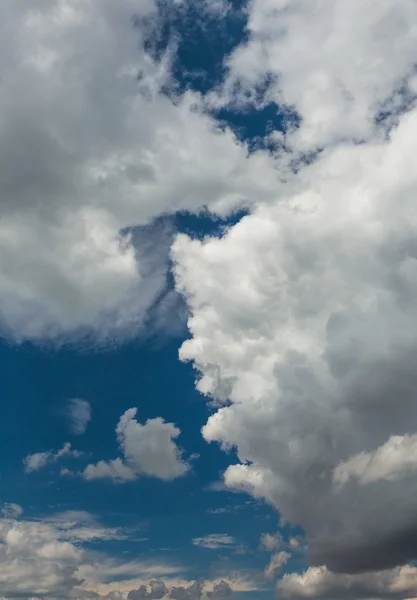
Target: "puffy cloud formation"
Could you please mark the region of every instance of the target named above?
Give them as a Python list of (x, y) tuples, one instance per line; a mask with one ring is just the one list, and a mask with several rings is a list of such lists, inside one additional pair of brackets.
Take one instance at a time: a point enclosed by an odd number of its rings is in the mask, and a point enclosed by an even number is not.
[[(215, 102), (259, 104), (259, 89), (266, 86), (267, 93), (260, 102), (271, 101), (295, 108), (302, 120), (302, 126), (296, 131), (291, 143), (294, 149), (306, 151), (345, 140), (369, 140), (375, 133), (375, 117), (380, 111), (396, 113), (404, 102), (411, 99), (417, 88), (417, 82), (414, 71), (417, 34), (414, 24), (417, 18), (417, 8), (414, 0), (392, 0), (353, 2), (338, 0), (328, 3), (316, 0), (307, 3), (302, 0), (254, 0), (250, 3), (247, 30), (248, 40), (237, 48), (228, 60), (229, 72), (222, 99), (214, 98)], [(397, 50), (392, 53), (392, 42)]]
[(124, 456), (123, 460), (119, 458), (109, 461), (100, 461), (95, 464), (89, 464), (82, 473), (85, 478), (90, 480), (104, 478), (110, 478), (118, 482), (124, 482), (133, 480), (142, 475), (158, 478), (164, 480), (172, 480), (185, 474), (191, 468), (182, 458), (182, 453), (174, 441), (180, 435), (180, 431), (173, 423), (166, 423), (162, 418), (148, 419), (144, 425), (138, 423), (135, 418), (137, 411), (136, 407), (126, 411), (121, 417), (116, 429), (117, 439)]
[(203, 537), (193, 538), (193, 545), (199, 546), (210, 549), (228, 548), (235, 546), (237, 542), (234, 537), (226, 534), (210, 534)]
[(172, 100), (159, 91), (170, 86), (169, 53), (156, 62), (143, 49), (150, 25), (157, 17), (156, 0), (91, 1), (69, 0), (5, 0), (0, 7), (0, 74), (2, 83), (0, 95), (0, 132), (3, 143), (0, 152), (1, 221), (0, 226), (0, 333), (15, 339), (45, 340), (93, 334), (96, 339), (134, 335), (143, 323), (148, 309), (165, 288), (168, 259), (164, 244), (149, 258), (148, 238), (152, 228), (139, 235), (129, 233), (127, 227), (149, 225), (155, 216), (182, 210), (198, 211), (206, 205), (223, 214), (241, 203), (249, 203), (253, 197), (269, 197), (277, 175), (267, 154), (248, 157), (246, 149), (228, 132), (219, 132), (214, 121), (198, 109), (199, 97), (190, 93)]
[(174, 600), (200, 600), (203, 592), (204, 582), (202, 579), (198, 579), (190, 585), (188, 587), (182, 586), (173, 587), (170, 592), (170, 597)]
[(127, 596), (127, 600), (141, 600), (145, 598), (153, 599), (158, 600), (168, 595), (168, 589), (165, 584), (162, 580), (151, 580), (149, 584), (150, 589), (149, 592), (147, 586), (143, 585), (139, 589), (130, 591)]
[(280, 598), (321, 598), (326, 599), (341, 598), (357, 600), (373, 599), (377, 598), (398, 600), (417, 595), (417, 568), (412, 566), (404, 566), (404, 567), (356, 575), (342, 574), (333, 573), (324, 567), (311, 567), (304, 573), (293, 573), (287, 574), (278, 582), (277, 593)]
[[(417, 557), (415, 496), (417, 484), (407, 453), (412, 447), (417, 428), (415, 404), (416, 364), (417, 221), (415, 211), (417, 127), (415, 56), (417, 5), (410, 1), (357, 2), (253, 1), (249, 7), (249, 39), (231, 56), (229, 82), (240, 83), (233, 90), (251, 89), (272, 73), (270, 96), (294, 105), (301, 117), (300, 127), (285, 139), (295, 158), (302, 149), (323, 149), (309, 165), (299, 165), (296, 173), (276, 189), (276, 201), (262, 202), (220, 239), (193, 240), (180, 234), (172, 249), (177, 288), (186, 297), (191, 313), (188, 324), (192, 336), (180, 349), (181, 360), (193, 361), (201, 376), (196, 387), (219, 406), (202, 431), (206, 440), (237, 449), (239, 463), (226, 469), (226, 486), (269, 500), (288, 521), (301, 525), (307, 533), (308, 551), (312, 564), (347, 573), (390, 568)], [(333, 480), (343, 469), (357, 474), (337, 490)], [(381, 470), (382, 455), (391, 457)], [(391, 116), (380, 124), (381, 111)], [(374, 452), (371, 463), (363, 463)]]
[(69, 401), (68, 411), (67, 414), (71, 430), (74, 435), (80, 435), (84, 434), (91, 419), (91, 407), (88, 401), (81, 399), (76, 398)]
[[(6, 517), (0, 519), (0, 597), (9, 600), (13, 598), (74, 598), (79, 599), (94, 598), (98, 600), (102, 598), (123, 600), (139, 598), (149, 598), (157, 600), (168, 596), (169, 592), (166, 583), (173, 587), (173, 582), (184, 581), (177, 577), (185, 568), (151, 561), (132, 561), (125, 563), (108, 556), (102, 551), (91, 551), (86, 543), (126, 539), (130, 532), (102, 526), (90, 513), (82, 511), (69, 511), (53, 514), (41, 519), (26, 520), (18, 518), (18, 509), (10, 510), (11, 504), (4, 506), (2, 512)], [(108, 593), (101, 593), (101, 587), (118, 586)], [(160, 579), (151, 578), (153, 573), (167, 578), (165, 583)], [(129, 578), (125, 583), (131, 587), (123, 588), (121, 579), (125, 576)], [(139, 578), (144, 584), (135, 590)], [(189, 589), (195, 589), (195, 584), (190, 584)]]
[(260, 548), (269, 551), (273, 551), (278, 549), (284, 545), (284, 541), (282, 536), (279, 531), (274, 534), (266, 533), (261, 535), (260, 544)]
[(338, 465), (335, 470), (333, 478), (338, 487), (345, 485), (352, 478), (356, 478), (360, 483), (365, 484), (371, 483), (380, 480), (389, 480), (402, 479), (407, 473), (412, 474), (417, 468), (417, 435), (405, 435), (403, 436), (393, 436), (385, 443), (372, 452), (362, 452), (357, 455)]
[(228, 582), (222, 580), (214, 585), (212, 590), (207, 592), (207, 596), (210, 598), (228, 598), (233, 595), (233, 590), (231, 586)]
[(6, 597), (64, 597), (81, 581), (77, 576), (77, 570), (83, 559), (83, 551), (71, 542), (66, 540), (66, 529), (62, 532), (54, 527), (47, 523), (24, 521), (17, 521), (13, 519), (0, 519), (0, 594)]
[(63, 458), (79, 458), (83, 453), (72, 448), (71, 443), (67, 442), (58, 451), (48, 450), (48, 451), (30, 454), (23, 459), (25, 472), (29, 473), (32, 472), (37, 471), (52, 463), (56, 462)]

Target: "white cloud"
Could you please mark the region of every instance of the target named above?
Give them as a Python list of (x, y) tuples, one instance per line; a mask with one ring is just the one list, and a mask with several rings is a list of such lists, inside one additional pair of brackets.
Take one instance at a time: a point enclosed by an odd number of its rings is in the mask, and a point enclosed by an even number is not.
[(48, 450), (48, 451), (30, 454), (23, 459), (23, 462), (25, 466), (25, 472), (30, 473), (41, 469), (48, 465), (56, 462), (63, 458), (79, 458), (83, 453), (72, 448), (71, 443), (67, 442), (58, 451)]
[(1, 513), (4, 518), (16, 518), (20, 517), (23, 513), (23, 508), (19, 505), (15, 503), (4, 503), (2, 510), (1, 508)]
[(194, 240), (178, 235), (172, 250), (178, 290), (185, 294), (191, 313), (188, 323), (191, 336), (181, 347), (180, 359), (193, 361), (201, 375), (196, 388), (216, 401), (218, 408), (202, 429), (205, 440), (236, 448), (240, 463), (229, 467), (224, 475), (227, 486), (270, 501), (286, 519), (306, 529), (310, 560), (337, 570), (351, 571), (382, 568), (406, 562), (417, 556), (414, 497), (417, 492), (416, 478), (404, 477), (401, 481), (379, 480), (377, 486), (346, 486), (335, 495), (333, 487), (333, 469), (360, 452), (370, 453), (392, 436), (413, 436), (417, 430), (417, 415), (415, 410), (417, 315), (415, 303), (417, 266), (415, 200), (417, 181), (414, 158), (417, 153), (417, 109), (405, 113), (387, 140), (355, 145), (346, 143), (323, 151), (314, 163), (305, 167), (288, 182), (286, 198), (280, 189), (277, 203), (257, 207), (220, 239)]
[(116, 481), (121, 482), (130, 481), (142, 475), (154, 477), (164, 480), (172, 480), (185, 474), (191, 468), (182, 458), (182, 453), (174, 441), (180, 435), (180, 431), (173, 423), (166, 423), (162, 418), (148, 419), (144, 425), (138, 423), (135, 418), (137, 411), (136, 407), (128, 410), (121, 416), (116, 431), (118, 441), (124, 457), (109, 461), (100, 461), (95, 464), (88, 465), (82, 474), (86, 479), (111, 478)]
[(237, 545), (237, 540), (232, 536), (225, 534), (210, 534), (205, 536), (196, 538), (193, 539), (193, 545), (200, 546), (209, 549), (225, 549), (233, 547)]
[(277, 572), (281, 570), (284, 565), (288, 562), (291, 557), (291, 554), (285, 551), (281, 551), (276, 553), (271, 556), (270, 561), (265, 570), (265, 576), (268, 578), (273, 578)]
[(72, 542), (85, 542), (101, 540), (121, 540), (127, 537), (126, 532), (119, 528), (111, 528), (102, 526), (91, 513), (84, 511), (65, 511), (60, 513), (56, 513), (47, 517), (40, 519), (41, 522), (50, 525), (58, 532), (60, 539)]
[[(171, 577), (171, 581), (178, 581), (178, 574), (184, 571), (183, 567), (148, 561), (132, 561), (125, 563), (116, 560), (97, 550), (89, 551), (85, 546), (86, 542), (97, 541), (104, 542), (128, 537), (128, 533), (115, 529), (103, 527), (91, 514), (84, 511), (67, 511), (35, 520), (27, 520), (11, 518), (0, 519), (0, 597), (11, 598), (83, 598), (96, 597), (97, 593), (110, 593), (112, 586), (120, 586), (121, 594), (134, 588), (139, 576), (146, 583), (155, 576)], [(130, 578), (130, 587), (124, 588), (122, 577)], [(152, 598), (158, 598), (156, 592)], [(121, 596), (125, 598), (127, 593)]]
[[(215, 102), (235, 101), (239, 104), (256, 102), (257, 90), (269, 81), (266, 100), (288, 105), (295, 108), (303, 120), (302, 127), (291, 136), (291, 145), (300, 150), (308, 150), (338, 142), (344, 139), (369, 140), (375, 133), (375, 116), (382, 104), (385, 111), (396, 110), (401, 102), (400, 93), (393, 93), (410, 80), (408, 96), (412, 95), (415, 61), (417, 6), (413, 0), (365, 0), (361, 2), (348, 2), (336, 0), (329, 3), (318, 0), (253, 0), (249, 5), (249, 18), (247, 27), (248, 41), (237, 48), (228, 60), (229, 72), (222, 98), (214, 97)], [(395, 53), (391, 50), (395, 42)]]
[(97, 340), (136, 335), (143, 324), (148, 309), (165, 288), (168, 265), (166, 242), (155, 241), (152, 257), (148, 252), (149, 238), (157, 235), (152, 227), (131, 236), (118, 234), (128, 226), (148, 226), (154, 217), (181, 210), (198, 211), (206, 205), (223, 214), (242, 203), (250, 203), (255, 195), (268, 198), (278, 176), (268, 155), (248, 157), (246, 149), (229, 133), (217, 131), (213, 120), (198, 110), (199, 97), (190, 93), (172, 101), (159, 91), (170, 80), (168, 55), (156, 63), (142, 50), (146, 33), (145, 21), (156, 18), (156, 3), (152, 0), (103, 0), (99, 2), (72, 0), (5, 0), (0, 8), (0, 74), (2, 85), (0, 96), (0, 133), (3, 141), (0, 157), (1, 204), (0, 245), (1, 333), (14, 339), (44, 340), (93, 334)]
[(84, 434), (91, 419), (91, 407), (88, 401), (81, 399), (76, 398), (69, 401), (68, 412), (68, 418), (70, 423), (70, 427), (73, 434), (78, 435)]
[(128, 465), (125, 464), (122, 459), (118, 458), (113, 460), (107, 461), (102, 460), (94, 464), (88, 464), (83, 473), (84, 477), (89, 480), (106, 478), (110, 478), (117, 482), (123, 482), (135, 480), (139, 474)]
[(380, 599), (399, 599), (408, 598), (417, 593), (417, 568), (412, 566), (406, 566), (389, 570), (355, 575), (339, 574), (331, 572), (324, 567), (312, 567), (303, 573), (293, 573), (287, 574), (277, 583), (277, 593), (280, 598), (321, 598), (325, 599), (342, 598), (355, 600)]
[(81, 582), (76, 576), (77, 569), (83, 558), (83, 552), (73, 544), (60, 538), (59, 532), (48, 524), (25, 521), (17, 521), (10, 519), (1, 519), (0, 525), (0, 593), (6, 597), (12, 597), (21, 596), (25, 597), (40, 596), (64, 597), (76, 585)]
[(277, 549), (282, 547), (285, 543), (280, 532), (276, 532), (275, 534), (271, 534), (267, 533), (261, 535), (260, 542), (260, 548), (269, 551), (273, 551)]
[(412, 435), (396, 436), (389, 437), (389, 440), (372, 452), (362, 452), (341, 463), (335, 468), (333, 478), (335, 483), (339, 489), (343, 486), (351, 479), (356, 479), (362, 484), (367, 484), (381, 480), (391, 480), (400, 479), (406, 475), (411, 474), (417, 470), (417, 434)]

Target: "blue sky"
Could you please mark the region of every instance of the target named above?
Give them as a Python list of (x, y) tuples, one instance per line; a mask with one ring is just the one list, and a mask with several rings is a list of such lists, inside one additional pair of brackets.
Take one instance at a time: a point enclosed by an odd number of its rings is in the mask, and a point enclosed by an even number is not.
[(417, 458), (416, 365), (417, 221), (415, 217), (417, 114), (417, 8), (414, 0), (331, 0), (89, 0), (6, 0), (0, 8), (0, 257), (0, 600), (134, 600), (285, 599), (399, 600), (417, 597), (415, 506)]

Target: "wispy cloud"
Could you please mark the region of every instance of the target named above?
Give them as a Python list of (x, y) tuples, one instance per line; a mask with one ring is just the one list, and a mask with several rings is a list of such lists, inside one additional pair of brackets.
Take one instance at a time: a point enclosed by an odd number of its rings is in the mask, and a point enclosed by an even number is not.
[(91, 407), (88, 401), (76, 398), (70, 400), (68, 404), (67, 415), (71, 432), (75, 435), (80, 435), (84, 434), (92, 417), (92, 412)]

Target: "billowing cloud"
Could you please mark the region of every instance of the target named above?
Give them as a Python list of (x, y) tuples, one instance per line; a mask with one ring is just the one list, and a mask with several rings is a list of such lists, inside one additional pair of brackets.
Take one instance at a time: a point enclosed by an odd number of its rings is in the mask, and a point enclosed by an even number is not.
[[(391, 0), (355, 2), (336, 0), (330, 4), (316, 0), (307, 3), (302, 0), (255, 0), (250, 3), (246, 42), (239, 45), (227, 61), (229, 72), (223, 92), (223, 98), (213, 97), (213, 101), (242, 105), (272, 102), (295, 109), (302, 120), (302, 126), (295, 129), (291, 138), (291, 147), (300, 151), (310, 151), (346, 140), (370, 140), (376, 131), (375, 115), (380, 113), (395, 115), (404, 103), (411, 101), (417, 90), (417, 81), (415, 77), (415, 56), (417, 7), (413, 0)], [(259, 95), (260, 88), (267, 88), (265, 96)], [(396, 52), (392, 52), (392, 41), (396, 43)]]
[(189, 464), (182, 459), (182, 453), (174, 441), (179, 436), (180, 431), (174, 424), (165, 422), (162, 418), (148, 419), (144, 425), (140, 424), (135, 418), (137, 411), (136, 407), (126, 411), (120, 418), (116, 431), (118, 441), (123, 454), (123, 459), (117, 458), (110, 461), (100, 461), (95, 464), (88, 465), (82, 475), (89, 480), (104, 478), (110, 478), (118, 482), (124, 482), (133, 480), (142, 475), (158, 478), (164, 480), (172, 480), (185, 474), (190, 469)]
[(142, 600), (146, 598), (153, 600), (159, 600), (164, 597), (168, 595), (168, 589), (165, 584), (162, 580), (151, 580), (149, 584), (150, 589), (149, 591), (147, 586), (141, 586), (138, 590), (133, 590), (128, 593), (127, 600)]
[(204, 585), (204, 581), (201, 579), (194, 581), (190, 586), (181, 586), (173, 587), (170, 592), (170, 597), (174, 600), (200, 600), (203, 592)]
[(69, 403), (67, 414), (69, 421), (70, 428), (73, 434), (80, 435), (84, 434), (91, 419), (91, 407), (88, 401), (81, 399), (76, 398), (70, 400)]
[(207, 591), (207, 597), (212, 598), (229, 598), (232, 596), (233, 592), (232, 586), (227, 582), (222, 580), (214, 585), (212, 590)]
[(52, 450), (31, 454), (30, 454), (23, 459), (25, 472), (29, 473), (40, 470), (49, 464), (54, 463), (63, 458), (79, 458), (82, 454), (80, 451), (73, 449), (70, 443), (66, 442), (60, 450), (56, 451)]
[(77, 570), (83, 559), (83, 552), (74, 544), (61, 538), (59, 532), (49, 524), (26, 521), (18, 521), (11, 519), (0, 519), (0, 594), (6, 597), (30, 597), (34, 596), (59, 597), (64, 597), (78, 584), (83, 583), (77, 576)]
[[(0, 597), (9, 598), (104, 598), (105, 594), (97, 592), (103, 582), (114, 582), (119, 586), (121, 577), (128, 576), (133, 582), (129, 589), (133, 589), (135, 581), (139, 577), (149, 585), (150, 589), (146, 597), (158, 600), (169, 592), (162, 581), (151, 578), (153, 573), (172, 577), (185, 569), (181, 567), (146, 561), (132, 561), (125, 563), (109, 557), (102, 551), (88, 549), (88, 542), (103, 542), (125, 538), (129, 532), (105, 527), (98, 522), (93, 515), (84, 511), (68, 511), (54, 514), (41, 518), (28, 520), (17, 518), (17, 510), (12, 517), (0, 518)], [(124, 589), (111, 591), (115, 597), (126, 599), (128, 594)]]
[(336, 485), (339, 488), (344, 485), (351, 479), (355, 479), (364, 484), (375, 482), (379, 480), (390, 480), (401, 479), (408, 474), (411, 474), (417, 470), (417, 434), (412, 435), (396, 436), (390, 437), (388, 441), (371, 452), (362, 452), (338, 465), (335, 470), (333, 478)]
[(340, 574), (334, 573), (323, 567), (312, 567), (303, 573), (293, 573), (287, 574), (277, 583), (277, 592), (280, 598), (296, 599), (300, 598), (320, 598), (327, 599), (340, 598), (348, 600), (389, 599), (398, 600), (417, 595), (417, 568), (412, 566), (404, 566), (377, 572), (366, 573), (358, 575)]
[[(323, 148), (310, 165), (303, 165), (276, 190), (276, 202), (262, 202), (220, 239), (193, 240), (180, 234), (172, 249), (177, 288), (186, 297), (191, 314), (188, 322), (191, 338), (182, 344), (180, 359), (193, 362), (201, 375), (196, 387), (218, 406), (202, 430), (205, 439), (237, 450), (239, 462), (225, 472), (225, 485), (270, 501), (288, 521), (301, 525), (307, 531), (308, 555), (313, 564), (348, 573), (389, 568), (417, 558), (415, 498), (417, 483), (406, 454), (417, 432), (417, 414), (415, 410), (416, 356), (417, 222), (415, 215), (417, 115), (414, 98), (417, 90), (412, 74), (415, 55), (417, 5), (407, 0), (357, 3), (283, 2), (253, 2), (250, 6), (249, 40), (231, 58), (231, 76), (251, 87), (272, 67), (272, 95), (281, 87), (284, 100), (295, 105), (301, 116), (300, 127), (285, 139), (295, 158), (303, 148)], [(351, 477), (348, 484), (335, 490), (333, 478), (339, 465), (354, 465), (375, 452), (374, 467), (365, 470), (372, 478), (364, 486), (361, 477)], [(391, 131), (378, 124), (382, 104), (391, 115)], [(378, 456), (389, 451), (390, 460), (381, 471)], [(398, 43), (395, 57), (391, 46)]]
[[(135, 336), (146, 318), (147, 310), (165, 289), (168, 259), (165, 243), (155, 244), (152, 257), (148, 252), (152, 218), (179, 210), (198, 211), (207, 205), (222, 215), (240, 204), (251, 203), (253, 196), (268, 197), (277, 175), (270, 157), (263, 153), (249, 158), (245, 147), (228, 132), (220, 132), (213, 120), (199, 109), (200, 98), (190, 93), (172, 100), (160, 90), (171, 86), (169, 52), (156, 62), (143, 50), (150, 24), (158, 18), (156, 0), (81, 2), (77, 0), (5, 0), (0, 8), (0, 75), (2, 83), (0, 98), (1, 169), (0, 276), (1, 301), (0, 324), (1, 333), (14, 339), (53, 340), (91, 334), (97, 339)], [(143, 226), (132, 233), (129, 228)]]

